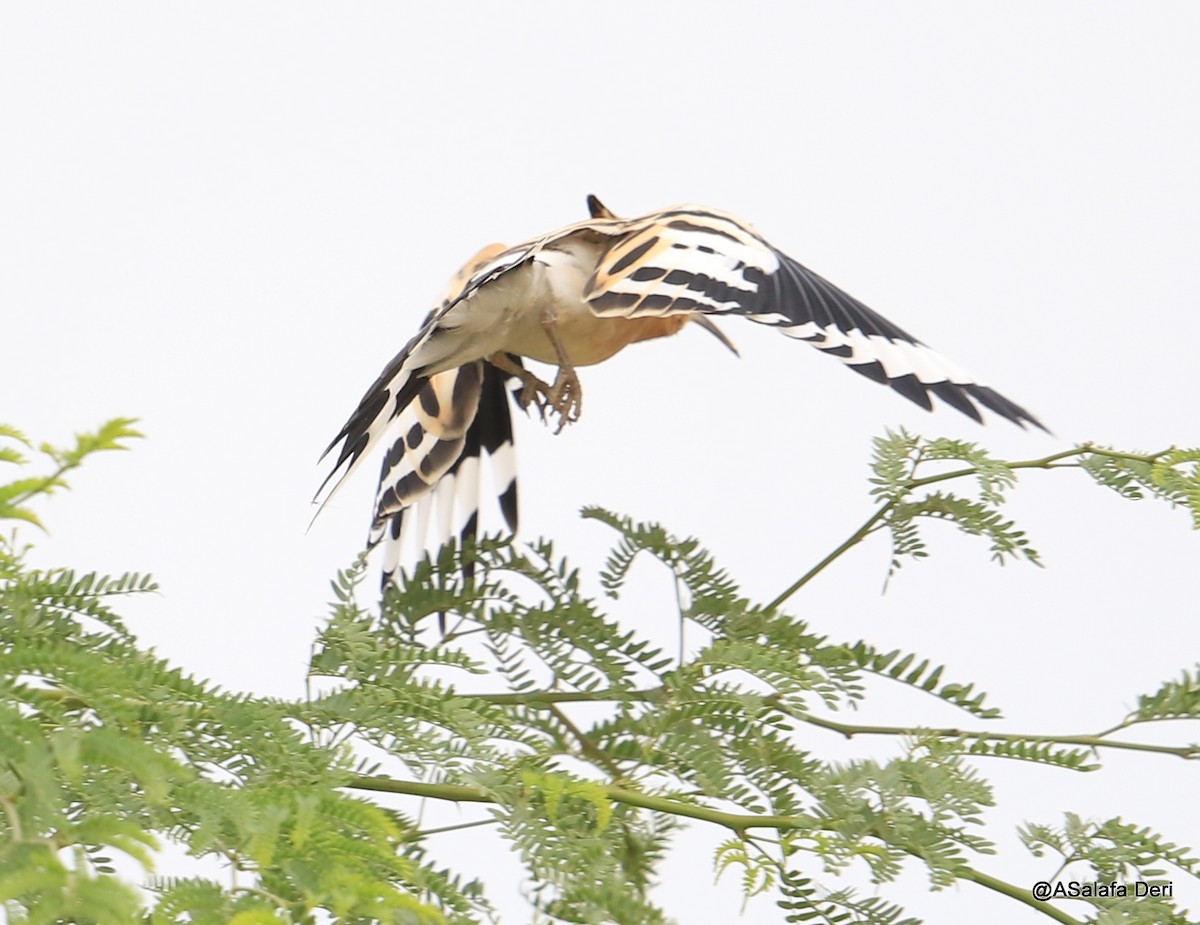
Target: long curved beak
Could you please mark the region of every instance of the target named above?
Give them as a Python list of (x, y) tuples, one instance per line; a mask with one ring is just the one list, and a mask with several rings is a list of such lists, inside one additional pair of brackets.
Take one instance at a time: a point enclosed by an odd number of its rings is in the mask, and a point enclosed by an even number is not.
[(709, 316), (700, 313), (692, 315), (692, 320), (714, 336), (736, 356), (740, 357), (740, 353), (733, 343)]

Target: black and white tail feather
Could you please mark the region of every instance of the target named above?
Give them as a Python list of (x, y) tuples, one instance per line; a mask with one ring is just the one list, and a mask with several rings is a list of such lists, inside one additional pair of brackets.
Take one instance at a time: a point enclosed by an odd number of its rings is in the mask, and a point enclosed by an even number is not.
[[(515, 451), (509, 393), (511, 376), (478, 358), (437, 372), (414, 359), (421, 346), (437, 336), (437, 324), (471, 284), (482, 285), (487, 262), (504, 247), (493, 245), (480, 251), (452, 280), (440, 307), (427, 314), (419, 332), (380, 374), (321, 458), (340, 446), (336, 464), (317, 491), (318, 514), (387, 432), (397, 435), (383, 459), (367, 546), (369, 552), (382, 545), (382, 585), (385, 589), (399, 572), (406, 549), (438, 548), (456, 534), (464, 544), (477, 536), (480, 511), (486, 504), (482, 476), (486, 472), (507, 529), (516, 533), (518, 518)], [(509, 357), (514, 366), (523, 366), (519, 357)]]
[[(518, 526), (516, 468), (508, 376), (486, 362), (478, 361), (432, 376), (397, 419), (397, 439), (384, 457), (368, 544), (370, 550), (382, 544), (382, 583), (384, 587), (397, 576), (406, 547), (419, 551), (426, 547), (432, 525), (434, 549), (456, 535), (462, 545), (472, 542), (478, 533), (480, 511), (486, 504), (482, 475), (489, 471), (491, 487), (508, 530), (514, 534)], [(468, 563), (463, 570), (469, 579), (473, 571)]]
[(486, 247), (452, 279), (444, 300), (374, 383), (321, 458), (337, 448), (336, 464), (318, 491), (325, 503), (387, 432), (397, 435), (384, 460), (370, 534), (370, 546), (384, 545), (384, 582), (397, 573), (403, 545), (411, 532), (420, 544), (434, 518), (438, 543), (457, 533), (466, 542), (478, 529), (482, 469), (488, 469), (508, 529), (517, 529), (516, 480), (511, 411), (514, 379), (484, 359), (502, 353), (518, 367), (522, 351), (535, 357), (549, 343), (536, 322), (549, 308), (558, 318), (566, 353), (580, 365), (603, 360), (627, 344), (678, 330), (661, 319), (684, 315), (718, 334), (710, 318), (738, 315), (805, 342), (931, 411), (934, 396), (982, 424), (981, 406), (1018, 425), (1045, 428), (1030, 412), (972, 377), (901, 328), (768, 243), (748, 225), (729, 214), (695, 206), (679, 207), (628, 220), (617, 218), (593, 196), (587, 200), (592, 218), (513, 248)]

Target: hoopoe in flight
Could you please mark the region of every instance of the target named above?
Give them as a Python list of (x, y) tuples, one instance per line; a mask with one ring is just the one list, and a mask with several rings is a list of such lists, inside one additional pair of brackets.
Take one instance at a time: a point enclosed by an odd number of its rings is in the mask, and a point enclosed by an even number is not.
[[(501, 509), (510, 531), (517, 528), (517, 493), (509, 389), (520, 408), (535, 404), (543, 419), (557, 415), (559, 430), (580, 417), (583, 393), (576, 368), (603, 362), (632, 343), (675, 334), (690, 321), (705, 327), (737, 353), (709, 316), (741, 316), (807, 343), (927, 409), (933, 395), (982, 424), (979, 405), (1021, 426), (1045, 427), (1025, 409), (965, 373), (911, 335), (771, 245), (743, 221), (727, 213), (696, 206), (680, 206), (633, 219), (620, 219), (589, 195), (590, 218), (511, 248), (496, 243), (483, 249), (451, 280), (441, 304), (428, 314), (417, 333), (383, 370), (321, 458), (338, 448), (335, 467), (323, 482), (318, 497), (337, 475), (326, 502), (374, 446), (389, 433), (394, 437), (384, 459), (368, 546), (386, 544), (383, 566), (385, 585), (397, 571), (411, 508), (416, 507), (418, 544), (422, 544), (436, 499), (441, 542), (457, 530), (464, 539), (474, 537), (478, 524), (481, 465), (490, 463)], [(523, 367), (523, 357), (559, 367), (554, 383), (546, 383)]]

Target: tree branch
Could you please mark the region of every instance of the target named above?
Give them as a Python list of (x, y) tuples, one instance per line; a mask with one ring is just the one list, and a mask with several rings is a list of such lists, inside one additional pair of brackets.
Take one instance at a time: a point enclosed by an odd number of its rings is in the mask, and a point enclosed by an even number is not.
[[(603, 788), (608, 799), (614, 802), (671, 815), (700, 820), (728, 828), (740, 838), (746, 838), (749, 829), (767, 828), (779, 831), (811, 831), (832, 830), (828, 823), (810, 817), (739, 814), (720, 811), (674, 799), (649, 795), (625, 788), (610, 785)], [(449, 784), (431, 784), (378, 777), (354, 777), (346, 785), (354, 789), (411, 795), (457, 802), (499, 803), (498, 798), (471, 787)], [(1030, 891), (962, 864), (958, 875), (1021, 902), (1066, 925), (1079, 925), (1078, 920), (1047, 904), (1036, 901)]]
[[(905, 483), (903, 493), (889, 499), (848, 538), (775, 598), (766, 606), (768, 611), (775, 610), (827, 567), (868, 536), (893, 507), (912, 490), (932, 484), (976, 475), (980, 471), (976, 466), (912, 479)], [(1153, 463), (1171, 450), (1166, 450), (1150, 454), (1135, 454), (1097, 448), (1088, 443), (1036, 459), (1002, 463), (1009, 469), (1049, 469), (1071, 467), (1066, 465), (1055, 465), (1061, 460), (1088, 455), (1104, 456), (1108, 458)], [(918, 464), (929, 460), (918, 458), (914, 463), (914, 471)]]
[(665, 692), (662, 687), (629, 690), (621, 689), (609, 689), (594, 691), (571, 691), (547, 690), (513, 693), (488, 693), (463, 695), (471, 698), (498, 705), (543, 705), (579, 702), (597, 703), (611, 701), (654, 701), (662, 698)]
[(619, 781), (623, 780), (624, 775), (620, 767), (604, 750), (600, 748), (555, 704), (550, 704), (547, 708), (578, 741), (583, 755), (589, 759), (603, 766), (614, 780)]
[(862, 541), (896, 504), (894, 499), (884, 504), (847, 539), (774, 599), (764, 608), (769, 612), (775, 610), (823, 570), (850, 549)]
[[(814, 830), (822, 828), (824, 824), (810, 818), (794, 816), (777, 816), (730, 813), (666, 797), (659, 797), (612, 785), (602, 785), (607, 798), (613, 802), (667, 814), (700, 820), (727, 827), (741, 837), (751, 828), (768, 828), (778, 830)], [(455, 802), (499, 803), (498, 798), (472, 787), (452, 784), (432, 784), (381, 777), (360, 777), (352, 777), (346, 786), (353, 789), (402, 794)]]
[[(789, 709), (778, 695), (768, 695), (763, 702), (786, 711), (788, 715), (806, 723), (833, 731), (849, 738), (859, 735), (914, 736), (919, 735), (952, 738), (968, 737), (983, 740), (1073, 745), (1098, 749), (1109, 748), (1169, 755), (1188, 760), (1200, 760), (1200, 744), (1170, 746), (1113, 740), (1106, 737), (1133, 724), (1125, 722), (1099, 733), (1059, 735), (1012, 733), (953, 728), (939, 728), (848, 724), (816, 716), (804, 711)], [(471, 694), (472, 698), (495, 704), (544, 705), (579, 702), (636, 701), (656, 702), (665, 696), (664, 688), (659, 687), (633, 690), (611, 689), (592, 691), (534, 691), (517, 693)]]
[(985, 740), (1019, 742), (1039, 742), (1049, 744), (1074, 745), (1092, 748), (1111, 748), (1171, 755), (1187, 760), (1200, 760), (1200, 745), (1172, 746), (1117, 741), (1104, 738), (1109, 732), (1089, 735), (1052, 735), (988, 732), (949, 728), (933, 728), (846, 724), (812, 715), (801, 711), (789, 711), (789, 715), (804, 722), (839, 733), (847, 738), (852, 738), (856, 735), (874, 735), (905, 736), (930, 735), (947, 738), (971, 738)]
[(964, 865), (960, 872), (961, 878), (971, 881), (1029, 906), (1047, 916), (1066, 925), (1080, 925), (1080, 921), (1048, 903), (1036, 899), (1030, 890), (1019, 887)]

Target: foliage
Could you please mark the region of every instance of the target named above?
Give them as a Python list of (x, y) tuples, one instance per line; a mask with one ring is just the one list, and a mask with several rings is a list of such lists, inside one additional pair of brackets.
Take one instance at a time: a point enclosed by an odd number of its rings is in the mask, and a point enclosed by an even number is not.
[[(481, 907), (471, 890), (425, 865), (411, 839), (412, 822), (340, 789), (350, 777), (352, 760), (346, 749), (317, 746), (296, 722), (292, 705), (218, 691), (138, 647), (111, 606), (118, 596), (154, 592), (153, 581), (137, 574), (110, 577), (28, 567), (23, 549), (11, 538), (0, 538), (0, 899), (10, 922), (125, 923), (142, 920), (147, 900), (152, 903), (147, 923), (238, 923), (310, 922), (312, 911), (323, 909), (345, 922), (437, 922), (468, 919)], [(67, 451), (45, 449), (56, 467), (49, 476), (20, 480), (1, 489), (10, 517), (38, 523), (24, 503), (66, 484), (61, 476), (95, 451), (119, 448), (135, 434), (126, 421), (114, 421)], [(149, 896), (138, 893), (116, 867), (151, 870), (159, 847), (171, 842), (195, 858), (219, 857), (242, 878), (223, 884), (201, 877), (147, 881)], [(10, 428), (5, 433), (26, 448), (29, 442)], [(5, 461), (22, 462), (21, 454), (8, 452)]]
[[(919, 531), (920, 517), (951, 521), (963, 532), (988, 538), (992, 557), (999, 562), (1022, 557), (1040, 565), (1038, 552), (1030, 546), (1025, 536), (1001, 511), (1006, 492), (1016, 484), (1016, 474), (1004, 463), (994, 459), (976, 445), (948, 439), (923, 441), (902, 431), (875, 440), (871, 494), (885, 503), (889, 508), (882, 525), (891, 533), (893, 546), (892, 573), (899, 569), (905, 557), (917, 559), (927, 556)], [(977, 498), (969, 498), (952, 491), (930, 490), (917, 497), (916, 488), (932, 483), (931, 478), (916, 482), (917, 472), (925, 465), (941, 462), (963, 462), (970, 466), (976, 485)]]
[[(1200, 716), (1200, 668), (1164, 684), (1111, 730), (1097, 735), (1041, 736), (993, 728), (999, 713), (979, 690), (915, 653), (880, 650), (865, 640), (833, 640), (781, 608), (813, 575), (877, 530), (893, 537), (894, 565), (925, 555), (919, 524), (933, 517), (985, 538), (995, 559), (1038, 561), (1027, 539), (1002, 512), (1020, 469), (1080, 468), (1127, 497), (1158, 496), (1197, 515), (1200, 501), (1194, 453), (1128, 454), (1087, 446), (1027, 462), (999, 462), (974, 445), (897, 433), (877, 440), (872, 486), (879, 508), (846, 542), (768, 605), (750, 601), (698, 542), (596, 508), (584, 511), (618, 536), (598, 582), (610, 599), (623, 595), (637, 559), (658, 561), (674, 584), (688, 645), (668, 653), (609, 615), (549, 541), (522, 545), (492, 537), (421, 562), (379, 604), (362, 602), (369, 566), (361, 559), (334, 580), (332, 613), (313, 650), (311, 697), (292, 703), (220, 691), (139, 648), (112, 607), (121, 596), (154, 591), (150, 578), (34, 570), (14, 537), (0, 540), (0, 898), (11, 922), (173, 923), (468, 922), (495, 918), (468, 858), (449, 871), (431, 860), (439, 836), (403, 813), (380, 806), (378, 793), (463, 805), (464, 825), (487, 826), (511, 846), (528, 872), (528, 896), (542, 918), (572, 922), (665, 923), (653, 890), (662, 861), (684, 825), (716, 825), (730, 834), (715, 856), (717, 875), (738, 875), (745, 897), (772, 897), (790, 921), (900, 925), (915, 921), (884, 894), (861, 896), (838, 879), (853, 869), (884, 886), (915, 862), (936, 891), (968, 879), (1065, 922), (1082, 921), (979, 869), (995, 851), (982, 821), (995, 796), (982, 771), (993, 757), (1089, 773), (1108, 747), (1200, 758), (1195, 746), (1142, 745), (1113, 735), (1138, 724)], [(1029, 823), (1021, 833), (1030, 850), (1096, 879), (1200, 874), (1193, 852), (1117, 817), (1097, 824), (1068, 814), (1064, 826)], [(958, 707), (975, 729), (850, 725), (835, 718), (893, 683)], [(67, 451), (47, 450), (54, 471), (0, 488), (0, 516), (39, 524), (30, 501), (65, 484), (62, 476), (95, 451), (119, 448), (137, 433), (118, 420)], [(1090, 922), (1185, 920), (1171, 900), (1093, 900)], [(224, 874), (146, 880), (165, 845), (224, 864)], [(870, 758), (836, 761), (815, 752), (813, 727), (889, 743)], [(10, 427), (0, 431), (0, 461), (23, 464), (30, 442)], [(928, 487), (966, 479), (972, 493)]]

